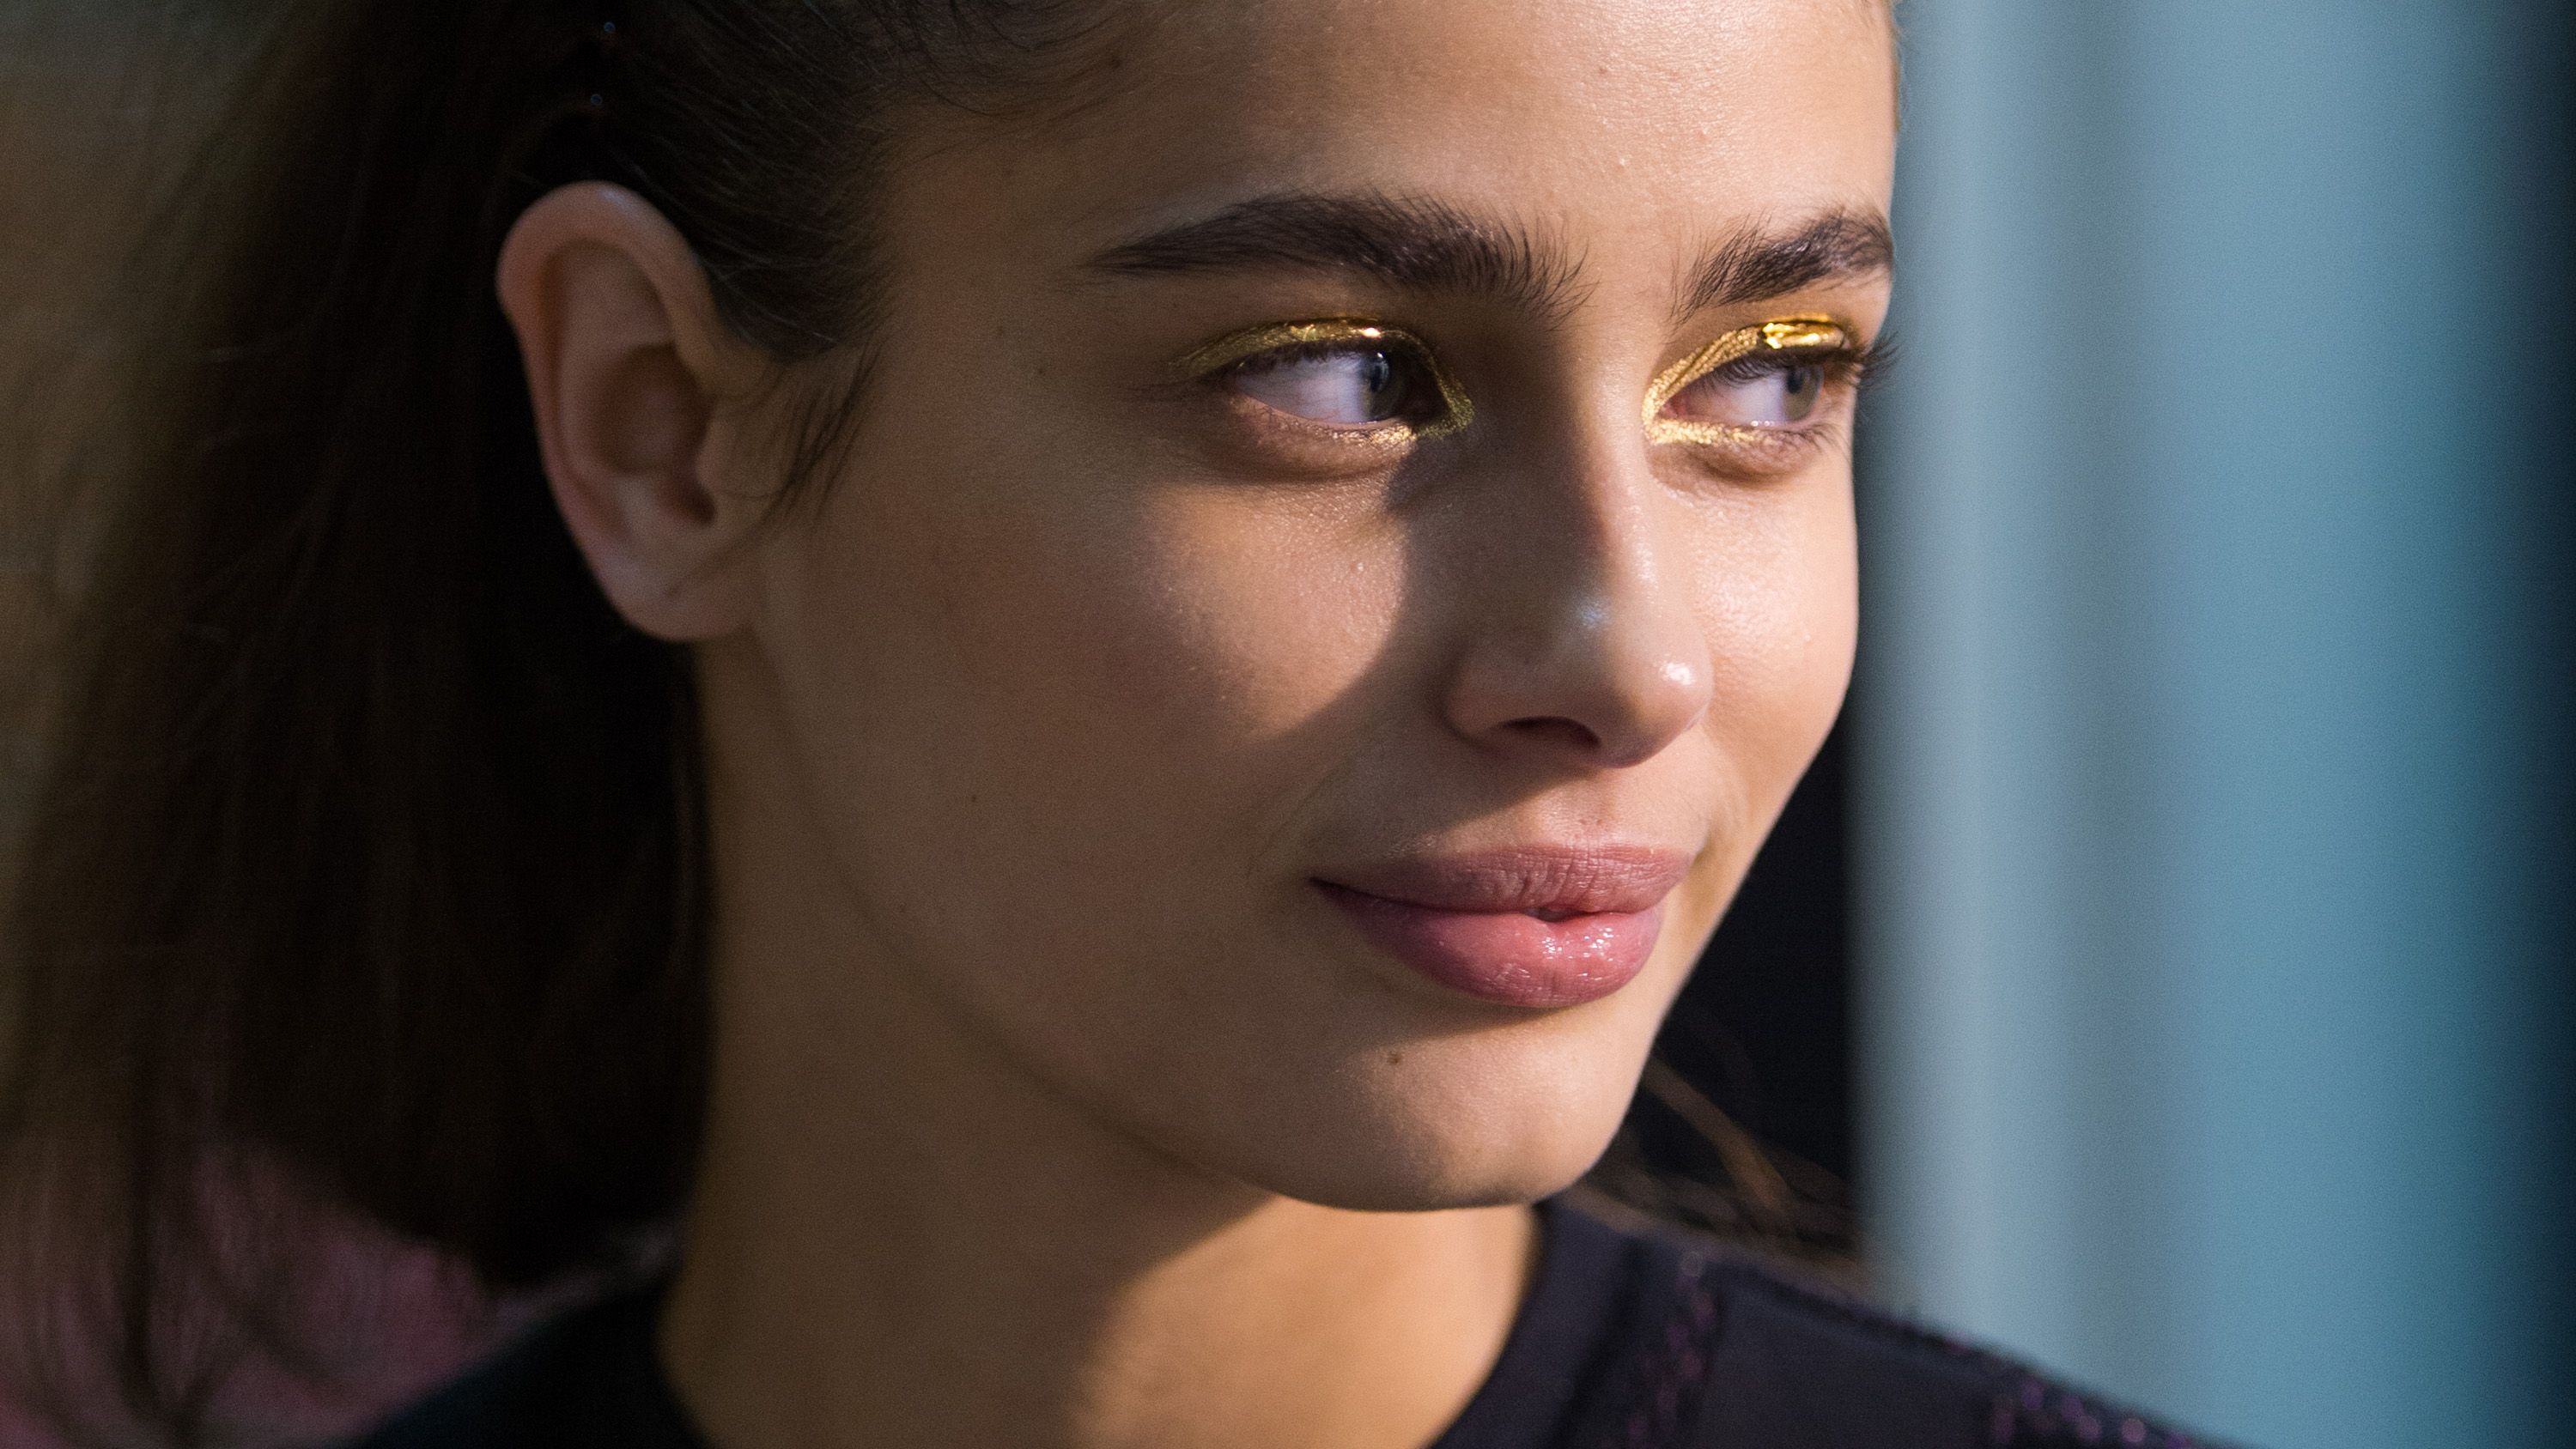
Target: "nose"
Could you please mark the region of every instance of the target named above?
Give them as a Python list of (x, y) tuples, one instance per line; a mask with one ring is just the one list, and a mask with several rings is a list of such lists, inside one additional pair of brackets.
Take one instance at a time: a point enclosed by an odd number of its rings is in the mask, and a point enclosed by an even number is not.
[(1666, 492), (1643, 463), (1610, 456), (1565, 468), (1501, 505), (1483, 508), (1466, 638), (1446, 693), (1445, 712), (1454, 731), (1487, 749), (1580, 769), (1620, 768), (1649, 760), (1705, 718), (1713, 691), (1712, 647), (1698, 607), (1684, 502)]

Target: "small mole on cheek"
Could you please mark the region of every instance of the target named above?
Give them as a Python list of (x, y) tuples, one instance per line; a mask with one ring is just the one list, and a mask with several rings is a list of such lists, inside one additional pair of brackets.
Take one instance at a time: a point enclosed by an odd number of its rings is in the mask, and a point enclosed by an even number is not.
[(1389, 1066), (1396, 1066), (1401, 1064), (1403, 1060), (1403, 1055), (1401, 1051), (1391, 1050), (1386, 1054), (1386, 1061)]

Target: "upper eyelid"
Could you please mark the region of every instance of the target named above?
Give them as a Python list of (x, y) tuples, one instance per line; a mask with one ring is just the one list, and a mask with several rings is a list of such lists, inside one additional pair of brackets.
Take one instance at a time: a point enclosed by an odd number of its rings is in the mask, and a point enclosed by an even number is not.
[[(1412, 353), (1425, 365), (1448, 406), (1449, 415), (1430, 428), (1416, 430), (1426, 436), (1456, 431), (1472, 417), (1473, 407), (1421, 339), (1406, 331), (1366, 317), (1332, 317), (1258, 324), (1226, 334), (1189, 351), (1175, 362), (1174, 371), (1186, 379), (1205, 379), (1270, 352), (1343, 343), (1388, 343)], [(1798, 355), (1822, 361), (1859, 361), (1869, 355), (1848, 324), (1831, 316), (1803, 315), (1769, 320), (1723, 333), (1667, 368), (1650, 385), (1642, 404), (1642, 420), (1651, 434), (1665, 432), (1661, 411), (1680, 391), (1717, 372), (1763, 354)]]
[(1439, 362), (1428, 344), (1411, 332), (1365, 317), (1339, 317), (1259, 324), (1216, 338), (1176, 360), (1175, 371), (1186, 380), (1211, 379), (1242, 363), (1272, 353), (1297, 348), (1349, 343), (1382, 344), (1409, 354), (1423, 366), (1442, 399), (1444, 416), (1425, 424), (1388, 423), (1379, 426), (1404, 429), (1411, 437), (1426, 439), (1445, 436), (1465, 428), (1475, 415), (1473, 403)]
[(1428, 358), (1429, 349), (1412, 334), (1370, 319), (1343, 317), (1260, 324), (1221, 336), (1187, 353), (1175, 362), (1175, 371), (1187, 378), (1203, 378), (1267, 353), (1298, 347), (1362, 342), (1391, 343)]
[(1642, 421), (1653, 429), (1665, 405), (1686, 388), (1717, 371), (1766, 352), (1856, 356), (1862, 353), (1850, 326), (1839, 319), (1819, 314), (1774, 319), (1723, 333), (1665, 369), (1649, 386), (1642, 405)]
[(1822, 349), (1749, 353), (1711, 368), (1692, 380), (1683, 390), (1714, 378), (1755, 377), (1774, 372), (1810, 368), (1848, 368), (1866, 361), (1866, 350), (1849, 346)]

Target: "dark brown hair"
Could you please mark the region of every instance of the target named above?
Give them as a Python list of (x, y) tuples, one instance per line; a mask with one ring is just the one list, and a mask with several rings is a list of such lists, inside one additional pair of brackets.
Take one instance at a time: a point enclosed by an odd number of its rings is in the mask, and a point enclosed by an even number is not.
[(8, 1050), (0, 1129), (15, 1275), (85, 1289), (65, 1310), (103, 1330), (128, 1407), (172, 1438), (199, 1436), (205, 1396), (245, 1340), (281, 1337), (260, 1318), (291, 1258), (283, 1217), (209, 1208), (272, 1167), (319, 1201), (459, 1252), (497, 1289), (533, 1283), (590, 1261), (676, 1209), (690, 1168), (706, 1048), (695, 712), (685, 656), (626, 627), (603, 602), (554, 512), (540, 473), (517, 355), (491, 293), (496, 250), (517, 213), (552, 185), (595, 176), (639, 189), (691, 240), (729, 325), (782, 360), (839, 359), (837, 387), (813, 389), (783, 483), (818, 467), (853, 414), (877, 289), (867, 203), (894, 110), (921, 101), (976, 105), (1056, 80), (1092, 9), (1044, 0), (291, 0), (209, 164), (183, 243), (190, 282), (123, 417), (153, 419), (75, 629), (50, 773), (36, 802), (5, 934)]

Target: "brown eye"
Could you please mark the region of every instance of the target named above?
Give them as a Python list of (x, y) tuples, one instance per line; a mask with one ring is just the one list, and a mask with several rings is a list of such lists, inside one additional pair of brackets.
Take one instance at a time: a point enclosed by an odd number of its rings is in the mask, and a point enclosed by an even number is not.
[(1443, 436), (1468, 426), (1474, 407), (1442, 368), (1427, 345), (1409, 333), (1367, 318), (1327, 318), (1263, 324), (1219, 337), (1178, 360), (1177, 373), (1258, 405), (1264, 411), (1351, 442), (1398, 444)]
[(1745, 428), (1785, 428), (1798, 426), (1815, 416), (1827, 383), (1827, 369), (1822, 363), (1759, 355), (1719, 369), (1681, 389), (1666, 406), (1667, 416), (1679, 421)]
[(1286, 414), (1333, 426), (1361, 427), (1390, 422), (1422, 423), (1437, 420), (1443, 411), (1440, 391), (1420, 362), (1398, 348), (1357, 343), (1298, 347), (1247, 360), (1229, 373), (1229, 386), (1243, 395)]

